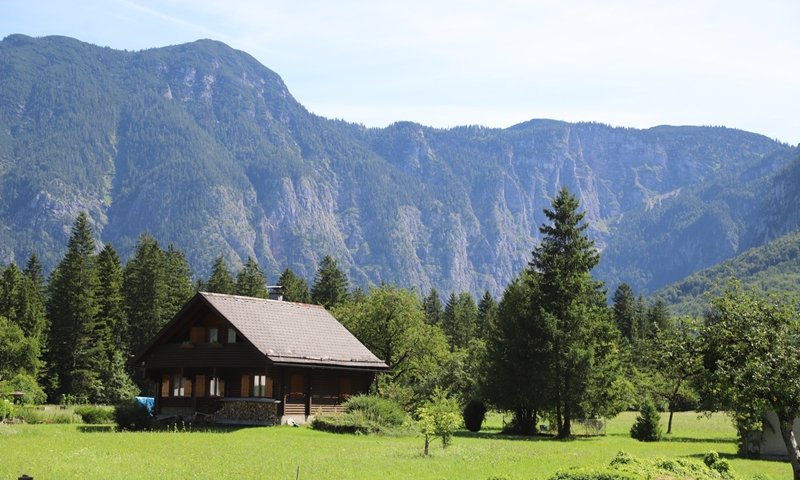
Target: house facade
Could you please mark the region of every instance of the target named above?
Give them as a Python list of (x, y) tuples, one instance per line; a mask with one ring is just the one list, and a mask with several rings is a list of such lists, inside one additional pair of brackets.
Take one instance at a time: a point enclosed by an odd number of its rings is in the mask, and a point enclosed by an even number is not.
[(231, 295), (199, 292), (183, 308), (132, 361), (150, 383), (157, 414), (186, 416), (208, 415), (218, 422), (234, 424), (270, 424), (292, 420), (298, 423), (305, 423), (315, 414), (340, 412), (344, 401), (351, 395), (367, 392), (377, 373), (388, 369), (385, 363), (376, 357), (326, 310), (320, 306)]

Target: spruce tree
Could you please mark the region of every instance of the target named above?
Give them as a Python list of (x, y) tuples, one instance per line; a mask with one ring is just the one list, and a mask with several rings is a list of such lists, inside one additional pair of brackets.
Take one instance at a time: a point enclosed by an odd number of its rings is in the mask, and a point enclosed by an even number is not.
[(348, 281), (347, 277), (343, 271), (339, 269), (337, 262), (331, 256), (325, 256), (319, 265), (311, 291), (312, 302), (330, 309), (346, 301), (348, 297)]
[(301, 303), (311, 303), (311, 296), (306, 281), (302, 278), (298, 276), (290, 269), (286, 268), (282, 273), (278, 281), (278, 283), (282, 288), (283, 297), (285, 301)]
[(98, 312), (98, 305), (96, 294), (98, 283), (95, 252), (95, 243), (87, 214), (81, 212), (74, 223), (65, 256), (53, 272), (49, 285), (49, 297), (47, 305), (47, 311), (51, 324), (48, 346), (48, 364), (51, 368), (53, 385), (48, 385), (51, 400), (56, 400), (59, 394), (74, 393), (73, 375), (78, 367), (79, 357), (84, 351), (78, 348), (78, 343), (87, 340), (80, 337), (91, 331), (89, 327), (94, 321)]
[(475, 337), (477, 330), (477, 324), (478, 310), (473, 297), (469, 292), (463, 292), (457, 296), (453, 293), (449, 297), (442, 316), (441, 327), (448, 339), (452, 349), (465, 348), (471, 340)]
[(626, 283), (621, 283), (613, 295), (613, 306), (614, 318), (621, 335), (630, 343), (639, 338), (639, 322), (637, 317), (636, 300), (631, 287)]
[(477, 331), (476, 333), (478, 337), (484, 339), (488, 338), (489, 332), (497, 322), (497, 304), (494, 298), (487, 289), (482, 297), (478, 306), (477, 327)]
[(231, 294), (235, 294), (236, 286), (233, 277), (225, 261), (223, 256), (220, 255), (215, 261), (212, 268), (212, 272), (205, 286), (206, 291), (214, 293)]
[(562, 187), (552, 204), (552, 209), (545, 209), (544, 213), (550, 223), (541, 227), (542, 241), (534, 251), (529, 271), (537, 286), (537, 297), (532, 299), (538, 313), (550, 326), (551, 371), (554, 385), (552, 400), (555, 412), (559, 437), (571, 436), (571, 419), (581, 413), (582, 403), (590, 388), (596, 391), (610, 388), (615, 379), (615, 372), (603, 371), (600, 376), (597, 367), (617, 364), (609, 359), (602, 359), (601, 355), (613, 356), (618, 349), (613, 345), (615, 328), (609, 328), (611, 321), (602, 283), (592, 279), (590, 272), (599, 262), (599, 255), (593, 243), (584, 233), (588, 226), (583, 221), (585, 213), (578, 211), (579, 200)]
[(261, 298), (267, 298), (268, 294), (265, 276), (258, 264), (252, 257), (248, 257), (247, 261), (236, 277), (236, 293), (239, 295)]
[(159, 299), (163, 304), (165, 323), (172, 319), (196, 292), (192, 280), (192, 272), (184, 253), (172, 244), (169, 244), (167, 249), (164, 253), (164, 288), (160, 290), (162, 294)]
[(425, 322), (431, 325), (440, 325), (443, 314), (443, 309), (440, 297), (436, 288), (432, 287), (428, 295), (423, 299), (423, 308), (425, 315)]
[(143, 234), (139, 238), (133, 256), (125, 266), (123, 274), (123, 291), (124, 307), (128, 322), (128, 340), (127, 353), (132, 354), (137, 353), (158, 331), (168, 321), (159, 294), (159, 290), (164, 288), (165, 274), (165, 261), (164, 254), (155, 238), (149, 235)]

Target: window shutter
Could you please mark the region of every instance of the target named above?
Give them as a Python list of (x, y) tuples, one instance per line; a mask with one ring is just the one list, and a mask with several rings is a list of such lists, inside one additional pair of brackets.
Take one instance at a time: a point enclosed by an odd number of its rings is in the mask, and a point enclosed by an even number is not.
[(170, 385), (170, 374), (166, 373), (162, 375), (161, 390), (161, 397), (169, 397)]
[(274, 398), (273, 395), (273, 382), (272, 377), (266, 377), (266, 397), (270, 398)]
[(190, 341), (194, 344), (200, 344), (205, 343), (205, 327), (191, 327), (190, 332)]
[(187, 378), (183, 378), (184, 390), (184, 396), (187, 397), (191, 397), (192, 395), (192, 383), (191, 379)]
[(225, 395), (225, 383), (224, 379), (219, 378), (220, 386), (220, 397), (224, 397)]
[(246, 397), (250, 396), (250, 375), (244, 374), (241, 378), (241, 395), (242, 397)]
[(195, 397), (204, 397), (206, 393), (205, 385), (206, 385), (205, 375), (199, 374), (201, 375), (196, 375), (195, 380)]

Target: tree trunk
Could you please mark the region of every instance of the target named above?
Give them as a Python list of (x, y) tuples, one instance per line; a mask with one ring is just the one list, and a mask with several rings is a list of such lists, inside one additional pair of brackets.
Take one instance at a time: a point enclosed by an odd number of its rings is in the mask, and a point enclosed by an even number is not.
[(794, 480), (800, 480), (800, 452), (793, 431), (793, 426), (794, 418), (788, 419), (779, 419), (780, 429), (781, 433), (793, 471), (793, 476)]
[(560, 438), (567, 438), (571, 436), (571, 415), (569, 405), (564, 404), (564, 417), (562, 427), (559, 431), (558, 436)]
[(669, 413), (668, 426), (666, 434), (671, 434), (672, 423), (673, 421), (674, 408), (673, 408), (671, 403), (670, 402)]
[(425, 436), (424, 451), (424, 455), (427, 456), (429, 455), (429, 450), (430, 438), (429, 434), (426, 433)]

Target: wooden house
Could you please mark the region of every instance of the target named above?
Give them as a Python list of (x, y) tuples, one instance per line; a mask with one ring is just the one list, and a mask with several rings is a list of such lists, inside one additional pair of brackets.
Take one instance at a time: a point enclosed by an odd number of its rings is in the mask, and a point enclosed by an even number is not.
[(377, 373), (388, 369), (387, 365), (375, 356), (326, 310), (320, 306), (239, 296), (200, 292), (195, 295), (169, 323), (132, 360), (150, 382), (155, 399), (155, 409), (158, 414), (189, 416), (198, 413), (212, 415), (215, 420), (226, 423), (269, 424), (292, 420), (301, 424), (315, 414), (339, 412), (344, 401), (351, 395), (367, 392)]

